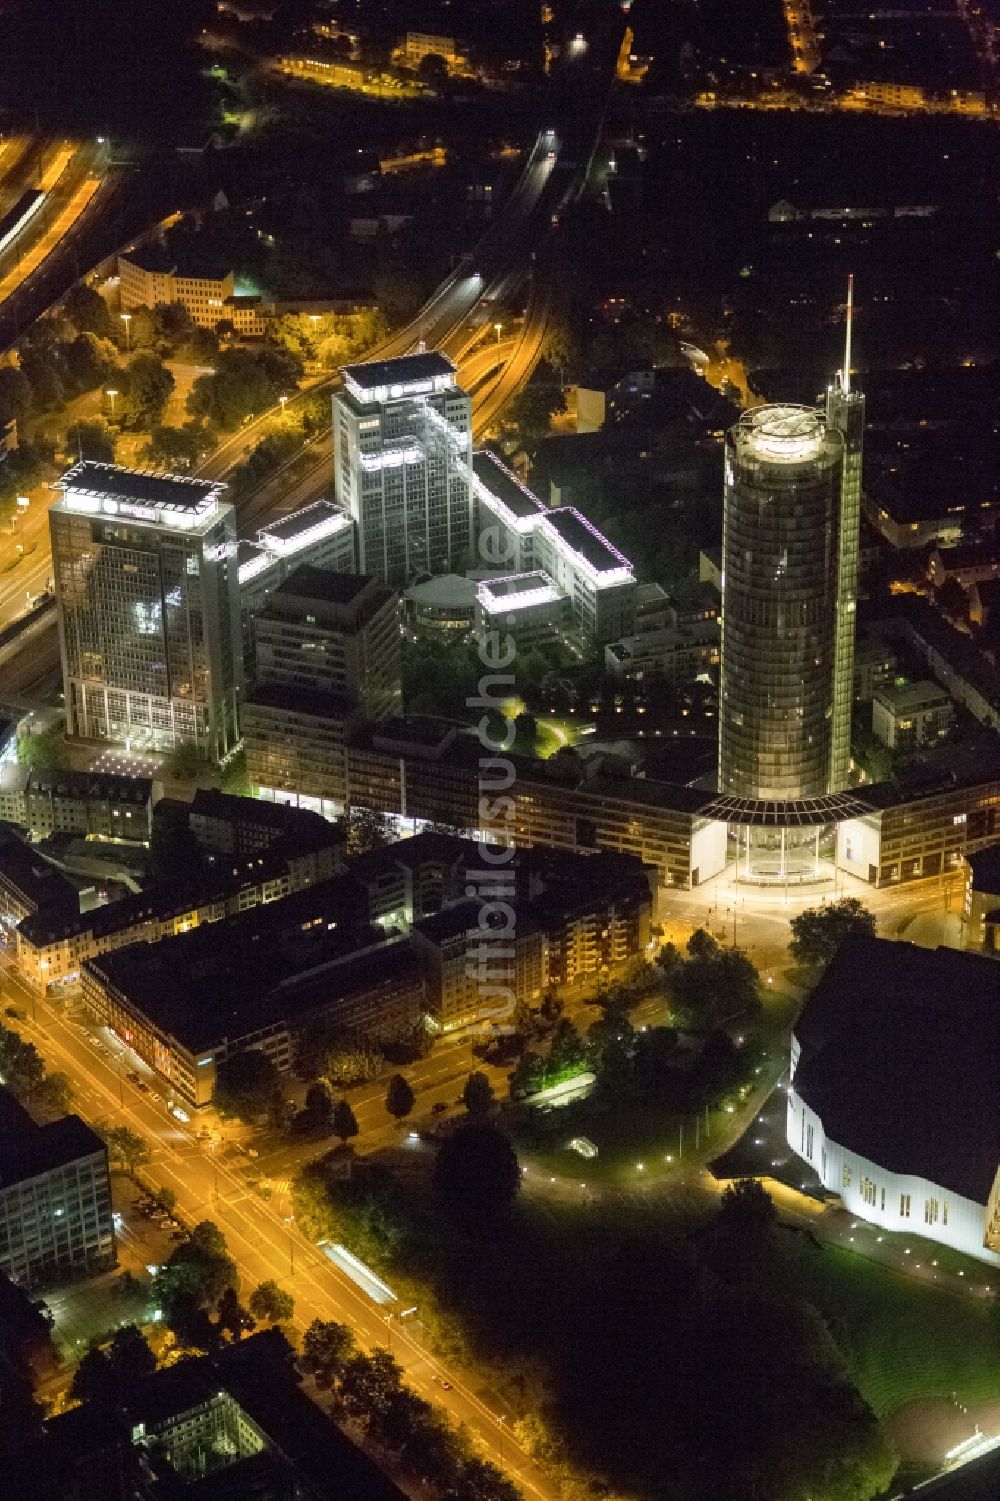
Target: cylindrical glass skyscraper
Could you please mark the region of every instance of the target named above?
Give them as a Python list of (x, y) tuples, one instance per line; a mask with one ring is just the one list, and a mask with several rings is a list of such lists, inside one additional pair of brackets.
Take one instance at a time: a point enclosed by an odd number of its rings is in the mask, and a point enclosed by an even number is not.
[(843, 434), (815, 408), (771, 404), (746, 413), (727, 436), (723, 544), (719, 791), (745, 798), (787, 800), (831, 792), (837, 641), (839, 556)]

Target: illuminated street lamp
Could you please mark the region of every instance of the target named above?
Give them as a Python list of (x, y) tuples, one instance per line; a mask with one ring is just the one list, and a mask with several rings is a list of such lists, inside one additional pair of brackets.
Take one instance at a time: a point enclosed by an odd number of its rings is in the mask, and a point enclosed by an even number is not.
[(125, 324), (126, 338), (126, 352), (130, 352), (130, 325), (132, 314), (120, 314), (121, 320)]
[(105, 392), (110, 402), (110, 416), (113, 421), (114, 418), (114, 402), (119, 393), (116, 388), (107, 388)]
[(502, 322), (496, 322), (494, 326), (497, 336), (497, 342), (499, 343), (501, 338), (502, 326)]
[(288, 395), (280, 395), (278, 399), (279, 403), (283, 414), (288, 399)]

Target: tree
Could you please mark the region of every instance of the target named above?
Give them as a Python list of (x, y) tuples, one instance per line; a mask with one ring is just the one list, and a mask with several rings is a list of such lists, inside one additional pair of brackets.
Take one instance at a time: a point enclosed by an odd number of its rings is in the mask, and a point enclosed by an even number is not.
[(23, 371), (18, 366), (7, 365), (0, 367), (0, 421), (7, 422), (14, 420), (22, 422), (30, 409), (33, 395), (29, 381)]
[(131, 431), (148, 431), (155, 425), (161, 422), (164, 409), (175, 384), (174, 377), (155, 353), (140, 352), (129, 361), (122, 375), (121, 427)]
[(163, 1188), (158, 1191), (156, 1196), (159, 1204), (168, 1214), (172, 1214), (176, 1206), (177, 1198), (176, 1192), (169, 1188)]
[(564, 1003), (551, 986), (544, 991), (539, 1010), (539, 1016), (547, 1025), (554, 1026), (561, 1018), (564, 1008)]
[(81, 1359), (74, 1374), (70, 1387), (70, 1397), (77, 1401), (83, 1402), (112, 1400), (114, 1393), (114, 1384), (108, 1358), (101, 1349), (96, 1347), (87, 1351)]
[(278, 1285), (272, 1278), (259, 1284), (250, 1295), (248, 1302), (249, 1312), (257, 1319), (274, 1323), (290, 1320), (294, 1312), (294, 1298)]
[(251, 1333), (256, 1326), (255, 1320), (247, 1310), (240, 1304), (237, 1292), (233, 1287), (226, 1287), (217, 1303), (217, 1327), (227, 1333), (232, 1341), (238, 1341), (244, 1333)]
[(438, 53), (428, 52), (421, 58), (417, 68), (417, 74), (420, 80), (432, 88), (439, 89), (448, 82), (448, 70), (447, 63), (444, 57)]
[(342, 1145), (359, 1134), (359, 1126), (354, 1112), (346, 1098), (342, 1097), (335, 1102), (331, 1119), (331, 1126), (333, 1134), (338, 1137)]
[(351, 808), (346, 816), (347, 828), (347, 851), (349, 856), (363, 855), (384, 847), (394, 842), (396, 838), (396, 831), (388, 816), (377, 811), (364, 808)]
[(62, 736), (55, 731), (25, 734), (17, 740), (17, 755), (19, 763), (40, 770), (49, 770), (62, 769), (67, 763), (65, 742)]
[(105, 420), (99, 418), (75, 422), (67, 429), (65, 443), (65, 453), (73, 460), (80, 458), (102, 463), (114, 464), (116, 443), (115, 437)]
[(91, 332), (81, 332), (72, 342), (64, 347), (64, 356), (67, 372), (75, 388), (82, 393), (112, 381), (118, 370), (117, 351), (112, 342)]
[(92, 333), (101, 339), (112, 340), (119, 336), (121, 331), (116, 325), (105, 300), (98, 292), (84, 283), (77, 283), (65, 297), (62, 307), (63, 313), (79, 333)]
[(220, 1114), (227, 1117), (234, 1116), (246, 1124), (252, 1124), (271, 1108), (279, 1087), (278, 1071), (272, 1060), (259, 1049), (251, 1048), (236, 1053), (218, 1064), (212, 1098), (213, 1104)]
[(690, 1030), (706, 1030), (759, 1009), (759, 976), (751, 961), (742, 950), (715, 946), (713, 950), (705, 949), (682, 964), (671, 977), (672, 1011), (678, 1024)]
[[(188, 1240), (179, 1244), (153, 1280), (153, 1297), (169, 1313), (178, 1310), (178, 1318), (190, 1329), (193, 1308), (205, 1303), (217, 1305), (227, 1288), (239, 1289), (236, 1264), (229, 1255), (224, 1235), (212, 1221), (203, 1221), (194, 1227)], [(205, 1333), (204, 1325), (198, 1320), (199, 1338), (189, 1341), (207, 1349), (202, 1337)]]
[(811, 967), (825, 967), (846, 938), (853, 936), (875, 937), (877, 928), (876, 918), (858, 898), (846, 897), (836, 902), (805, 910), (792, 918), (790, 924), (792, 939), (789, 945), (789, 953), (795, 962)]
[(496, 1466), (490, 1462), (476, 1457), (469, 1457), (462, 1465), (455, 1481), (449, 1488), (449, 1497), (454, 1501), (519, 1501), (521, 1494), (516, 1485)]
[(718, 1219), (719, 1225), (742, 1234), (755, 1234), (768, 1229), (776, 1220), (776, 1212), (773, 1200), (758, 1180), (751, 1178), (741, 1178), (728, 1183), (722, 1194)]
[(565, 397), (557, 386), (545, 386), (538, 383), (529, 385), (508, 403), (501, 421), (501, 430), (508, 444), (521, 448), (533, 455), (542, 440), (549, 432), (552, 417), (565, 409)]
[(32, 1094), (32, 1105), (55, 1118), (60, 1118), (69, 1113), (73, 1097), (72, 1085), (68, 1075), (60, 1070), (46, 1075)]
[(473, 1117), (488, 1117), (494, 1103), (494, 1092), (488, 1076), (481, 1071), (475, 1070), (468, 1075), (463, 1091), (463, 1102), (469, 1115)]
[(329, 1130), (333, 1101), (329, 1087), (321, 1080), (316, 1080), (307, 1087), (304, 1105), (304, 1109), (310, 1128)]
[(388, 1084), (385, 1102), (386, 1111), (400, 1123), (413, 1109), (415, 1098), (413, 1090), (406, 1078), (398, 1073), (391, 1076)]
[(689, 957), (694, 959), (715, 958), (719, 952), (719, 943), (703, 928), (697, 928), (691, 935), (687, 942), (686, 947)]
[(449, 1212), (471, 1231), (484, 1232), (490, 1228), (512, 1208), (520, 1188), (520, 1171), (517, 1158), (509, 1139), (493, 1125), (485, 1122), (468, 1123), (443, 1141), (434, 1163), (434, 1185)]
[(124, 1397), (142, 1377), (152, 1373), (156, 1368), (156, 1358), (146, 1338), (135, 1324), (126, 1324), (116, 1331), (107, 1352), (107, 1356), (112, 1378), (118, 1392)]
[(42, 1083), (45, 1076), (44, 1062), (34, 1045), (23, 1041), (19, 1034), (8, 1028), (0, 1026), (0, 1077), (18, 1100), (30, 1098)]
[(346, 1409), (351, 1415), (369, 1423), (380, 1413), (384, 1413), (402, 1389), (402, 1370), (390, 1353), (383, 1349), (375, 1349), (370, 1356), (359, 1352), (347, 1362), (342, 1371), (340, 1381), (340, 1393)]
[(94, 1123), (93, 1128), (106, 1143), (110, 1157), (122, 1165), (130, 1178), (134, 1179), (137, 1169), (150, 1161), (150, 1148), (145, 1138), (125, 1126), (115, 1126), (103, 1120)]
[(187, 399), (187, 409), (192, 418), (203, 419), (221, 430), (233, 430), (249, 417), (267, 410), (276, 403), (279, 395), (294, 392), (301, 369), (301, 362), (286, 350), (274, 348), (267, 350), (251, 351), (229, 347), (219, 352), (214, 373), (198, 376)]
[(198, 776), (202, 763), (196, 745), (192, 742), (182, 742), (172, 750), (167, 760), (165, 768), (168, 775), (176, 780), (187, 781), (193, 780)]
[(321, 1074), (333, 1087), (345, 1088), (357, 1083), (370, 1082), (381, 1074), (385, 1066), (385, 1058), (377, 1046), (366, 1038), (358, 1034), (345, 1032), (335, 1035), (328, 1040), (321, 1063)]
[(83, 1402), (95, 1401), (116, 1402), (123, 1401), (136, 1382), (156, 1369), (156, 1357), (142, 1333), (133, 1323), (118, 1328), (106, 1350), (95, 1346), (84, 1355), (74, 1375), (69, 1394), (76, 1400)]
[(346, 1325), (336, 1322), (316, 1319), (307, 1327), (303, 1338), (302, 1357), (305, 1365), (314, 1375), (328, 1382), (340, 1376), (347, 1363), (352, 1359), (357, 1350), (355, 1337)]
[(175, 470), (186, 470), (197, 462), (201, 455), (213, 448), (213, 439), (201, 422), (189, 421), (181, 426), (154, 424), (145, 453), (151, 461)]

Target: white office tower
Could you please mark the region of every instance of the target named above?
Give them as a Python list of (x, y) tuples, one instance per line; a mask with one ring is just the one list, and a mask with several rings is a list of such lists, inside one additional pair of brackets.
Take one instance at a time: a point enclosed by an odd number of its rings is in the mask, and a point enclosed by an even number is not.
[(238, 701), (243, 682), (234, 508), (221, 500), (223, 484), (133, 470), (84, 460), (74, 466), (56, 483), (63, 496), (50, 510), (50, 528), (68, 734), (158, 752), (191, 743), (206, 761), (220, 761), (238, 741)]
[(332, 398), (336, 497), (357, 523), (358, 572), (395, 586), (404, 586), (422, 575), (464, 570), (472, 564), (473, 539), (471, 401), (455, 381), (455, 365), (440, 353), (425, 353), (343, 367), (343, 390)]

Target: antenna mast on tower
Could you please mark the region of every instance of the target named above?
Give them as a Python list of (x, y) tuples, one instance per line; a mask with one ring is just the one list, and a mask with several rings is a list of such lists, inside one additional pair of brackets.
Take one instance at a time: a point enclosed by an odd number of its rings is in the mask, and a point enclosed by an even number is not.
[(850, 390), (851, 349), (853, 314), (853, 272), (848, 275), (848, 287), (846, 317), (845, 346), (843, 377), (843, 390), (845, 394), (849, 394)]

